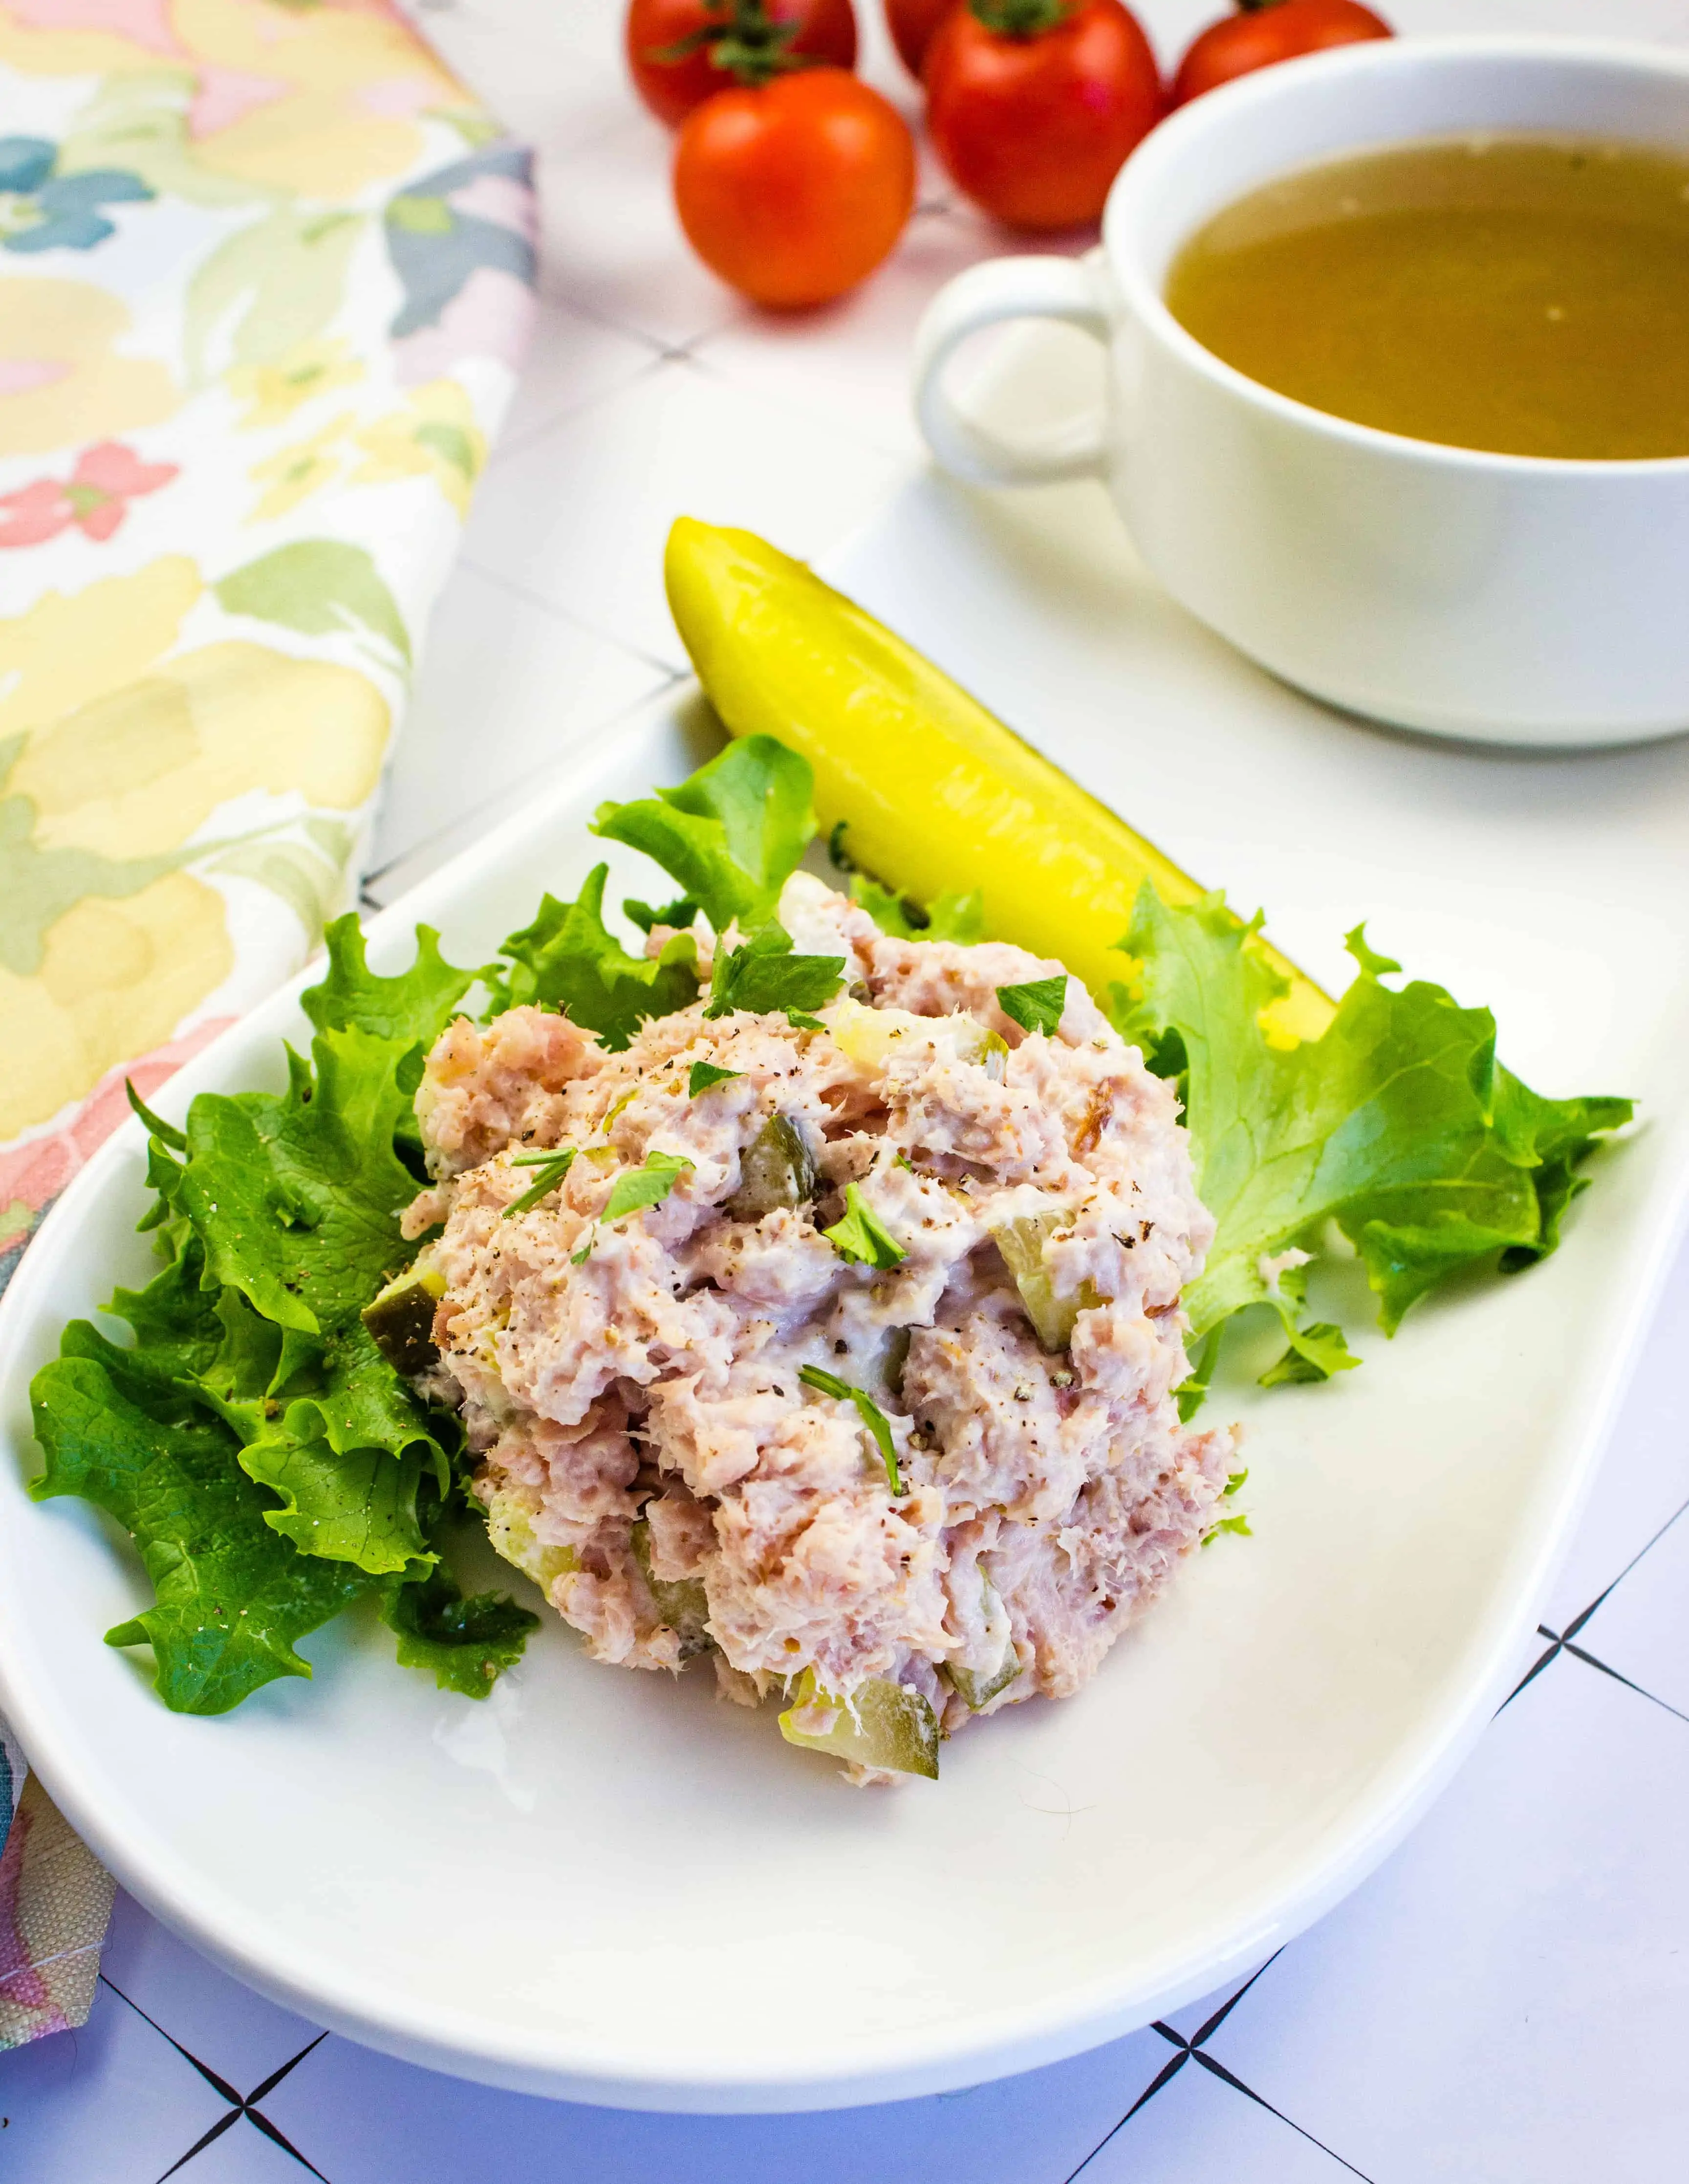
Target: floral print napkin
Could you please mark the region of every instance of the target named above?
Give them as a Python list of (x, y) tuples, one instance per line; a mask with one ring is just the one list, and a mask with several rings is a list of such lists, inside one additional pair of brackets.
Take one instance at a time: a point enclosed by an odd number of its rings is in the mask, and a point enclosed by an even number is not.
[[(145, 1095), (314, 950), (324, 921), (353, 902), (379, 782), (425, 626), (526, 340), (535, 267), (530, 159), (464, 92), (385, 0), (0, 0), (0, 1284), (47, 1205), (125, 1112), (125, 1077)], [(29, 1780), (0, 1867), (0, 2047), (85, 2016), (110, 1886)], [(14, 1747), (0, 1783), (3, 1836), (25, 1770)]]

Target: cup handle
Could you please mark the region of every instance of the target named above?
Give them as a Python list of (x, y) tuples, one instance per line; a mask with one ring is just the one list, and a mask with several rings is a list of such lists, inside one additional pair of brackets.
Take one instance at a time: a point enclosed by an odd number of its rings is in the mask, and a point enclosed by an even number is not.
[(1099, 265), (1053, 255), (1028, 255), (985, 262), (955, 276), (939, 292), (920, 321), (914, 344), (914, 400), (918, 420), (931, 452), (942, 469), (968, 484), (1004, 487), (1106, 475), (1105, 421), (1101, 415), (1070, 426), (1039, 442), (1013, 444), (970, 421), (957, 408), (944, 387), (945, 370), (956, 348), (971, 334), (998, 323), (1021, 318), (1046, 318), (1075, 324), (1106, 346), (1112, 332)]

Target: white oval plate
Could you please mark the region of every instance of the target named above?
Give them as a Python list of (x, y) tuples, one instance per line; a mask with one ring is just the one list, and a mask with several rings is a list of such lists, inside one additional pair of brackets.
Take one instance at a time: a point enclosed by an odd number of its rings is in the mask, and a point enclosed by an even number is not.
[[(942, 1781), (861, 1795), (692, 1674), (678, 1682), (595, 1668), (555, 1618), (485, 1705), (438, 1693), (355, 1618), (304, 1641), (316, 1677), (270, 1686), (220, 1720), (169, 1715), (137, 1658), (100, 1642), (147, 1597), (132, 1553), (86, 1506), (31, 1503), (27, 1382), (66, 1320), (147, 1273), (140, 1130), (119, 1131), (65, 1193), (0, 1306), (0, 1702), (66, 1814), (147, 1907), (235, 1972), (314, 2020), (411, 2059), (505, 2086), (624, 2105), (708, 2109), (797, 2109), (940, 2090), (1057, 2058), (1131, 2028), (1258, 1960), (1364, 1877), (1431, 1799), (1499, 1699), (1578, 1505), (1677, 1230), (1689, 1156), (1685, 978), (1689, 756), (1681, 747), (1572, 762), (1481, 759), (1363, 732), (1277, 688), (1199, 633), (1140, 577), (1103, 504), (1081, 487), (995, 504), (918, 484), (843, 558), (839, 574), (1192, 867), (1273, 909), (1275, 935), (1320, 975), (1340, 977), (1337, 936), (1367, 913), (1377, 943), (1499, 1011), (1508, 1058), (1547, 1090), (1632, 1090), (1651, 1117), (1573, 1213), (1566, 1249), (1539, 1271), (1426, 1306), (1386, 1345), (1347, 1295), (1365, 1368), (1327, 1388), (1258, 1395), (1240, 1374), (1211, 1400), (1248, 1421), (1252, 1539), (1219, 1541), (1075, 1702), (1024, 1706), (947, 1746)], [(397, 967), (419, 917), (467, 962), (529, 916), (542, 889), (569, 893), (599, 852), (583, 825), (597, 800), (679, 777), (713, 738), (679, 700), (658, 705), (596, 760), (374, 923), (372, 960)], [(195, 1091), (280, 1083), (281, 1039), (306, 1037), (295, 986), (185, 1067), (158, 1102), (178, 1119)], [(614, 854), (647, 895), (650, 868)]]

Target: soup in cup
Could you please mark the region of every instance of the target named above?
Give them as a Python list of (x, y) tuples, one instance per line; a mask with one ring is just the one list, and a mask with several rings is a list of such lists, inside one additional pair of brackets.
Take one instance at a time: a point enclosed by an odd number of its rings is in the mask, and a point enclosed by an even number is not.
[[(940, 464), (969, 482), (1000, 485), (1084, 476), (1103, 478), (1151, 568), (1192, 613), (1276, 675), (1343, 709), (1425, 732), (1540, 747), (1636, 741), (1689, 728), (1689, 58), (1660, 49), (1581, 40), (1501, 38), (1367, 43), (1266, 70), (1197, 100), (1158, 127), (1125, 164), (1106, 209), (1102, 250), (1089, 259), (1014, 258), (975, 267), (939, 293), (917, 339), (916, 405)], [(1107, 413), (1057, 446), (1012, 443), (967, 417), (946, 392), (946, 362), (980, 328), (1023, 316), (1070, 320), (1108, 350)]]

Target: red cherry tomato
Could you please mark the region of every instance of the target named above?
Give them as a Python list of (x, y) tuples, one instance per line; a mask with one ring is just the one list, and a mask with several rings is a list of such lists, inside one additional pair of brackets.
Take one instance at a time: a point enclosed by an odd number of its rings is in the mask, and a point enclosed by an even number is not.
[(888, 27), (902, 61), (912, 75), (921, 76), (925, 53), (936, 31), (958, 0), (885, 0), (885, 10)]
[[(824, 64), (849, 70), (855, 65), (858, 33), (851, 0), (631, 0), (625, 25), (625, 49), (636, 89), (649, 109), (669, 125), (678, 125), (697, 105), (735, 82), (733, 73), (714, 64), (711, 55), (723, 39), (747, 40), (754, 45), (767, 40), (771, 29), (797, 25), (784, 51)], [(658, 57), (686, 47), (670, 59)]]
[(1161, 86), (1152, 48), (1136, 20), (1118, 0), (1080, 0), (1070, 8), (1060, 0), (970, 0), (946, 16), (927, 51), (924, 71), (931, 132), (940, 157), (958, 187), (984, 209), (1009, 226), (1034, 230), (1064, 229), (1097, 219), (1119, 167), (1163, 112)]
[(725, 90), (693, 112), (681, 129), (673, 177), (678, 215), (693, 248), (716, 274), (762, 304), (780, 308), (802, 307), (830, 299), (859, 282), (885, 258), (900, 236), (914, 204), (915, 149), (907, 123), (882, 96), (843, 70), (815, 68), (783, 73), (761, 86)]
[(1393, 36), (1392, 27), (1358, 0), (1240, 0), (1240, 12), (1208, 27), (1195, 39), (1181, 61), (1172, 86), (1172, 103), (1177, 106), (1234, 78), (1292, 58), (1340, 45)]

